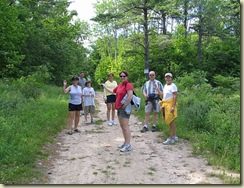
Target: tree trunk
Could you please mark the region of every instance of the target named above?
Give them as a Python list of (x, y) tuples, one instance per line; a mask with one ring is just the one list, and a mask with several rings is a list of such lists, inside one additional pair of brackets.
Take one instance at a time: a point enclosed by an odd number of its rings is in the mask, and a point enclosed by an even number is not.
[[(148, 31), (148, 10), (146, 7), (143, 9), (144, 17), (144, 24), (143, 22), (144, 30), (144, 42), (145, 46), (144, 57), (145, 69), (148, 69), (148, 71), (150, 67), (149, 66), (149, 46)], [(148, 73), (146, 76), (148, 77)]]
[(167, 34), (166, 21), (166, 15), (162, 10), (162, 14), (163, 26), (163, 34), (166, 35)]
[(114, 34), (114, 49), (115, 47), (114, 51), (115, 59), (116, 71), (118, 71), (118, 64), (117, 51), (117, 29), (116, 28), (113, 30)]
[(199, 10), (199, 19), (198, 34), (198, 65), (200, 69), (201, 64), (202, 48), (202, 44), (203, 30), (202, 26), (203, 22), (202, 13), (202, 4), (201, 0), (199, 2), (198, 12)]
[(184, 22), (185, 34), (185, 38), (187, 38), (187, 33), (188, 35), (187, 28), (187, 23), (188, 19), (187, 21), (188, 11), (188, 0), (185, 0), (184, 3)]

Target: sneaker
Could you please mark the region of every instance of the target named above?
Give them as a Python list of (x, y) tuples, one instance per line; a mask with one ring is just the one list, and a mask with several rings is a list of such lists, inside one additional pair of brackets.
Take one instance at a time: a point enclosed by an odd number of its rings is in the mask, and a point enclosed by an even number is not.
[(68, 131), (70, 132), (67, 132), (67, 134), (72, 135), (72, 131)]
[(164, 145), (168, 145), (174, 143), (174, 138), (168, 138), (167, 140), (163, 142)]
[(122, 144), (122, 145), (118, 147), (118, 149), (122, 149), (125, 145), (125, 143)]
[(148, 127), (146, 127), (144, 126), (141, 131), (143, 133), (147, 131), (149, 131)]
[(152, 126), (152, 132), (156, 132), (157, 131), (156, 126)]
[(179, 140), (178, 136), (174, 135), (176, 136), (173, 137), (174, 141), (178, 141)]
[(112, 125), (117, 126), (117, 121), (116, 123), (113, 119), (112, 121)]
[(112, 126), (114, 124), (110, 121), (108, 121), (107, 124), (108, 126)]
[(130, 149), (132, 149), (130, 144), (125, 144), (123, 148), (120, 149), (121, 152), (127, 152), (132, 150)]
[(80, 133), (81, 131), (79, 129), (75, 129), (74, 132)]

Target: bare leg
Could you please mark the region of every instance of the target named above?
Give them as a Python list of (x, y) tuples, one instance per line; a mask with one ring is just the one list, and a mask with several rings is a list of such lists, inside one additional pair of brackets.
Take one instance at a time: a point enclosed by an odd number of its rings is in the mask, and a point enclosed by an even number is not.
[(77, 129), (79, 124), (80, 118), (80, 111), (75, 111), (75, 125), (74, 129)]
[(153, 116), (153, 124), (156, 125), (157, 120), (158, 116), (158, 112), (152, 112), (154, 113)]
[(145, 115), (145, 122), (144, 120), (145, 125), (148, 125), (150, 116), (150, 112), (146, 112)]
[(112, 104), (111, 103), (107, 103), (107, 121), (110, 121), (110, 115)]
[(69, 111), (69, 116), (68, 123), (68, 127), (69, 131), (72, 131), (72, 127), (74, 119), (75, 111)]
[(176, 126), (174, 120), (170, 123), (170, 138), (173, 138), (176, 134)]
[(120, 127), (121, 127), (125, 142), (125, 144), (130, 144), (131, 136), (131, 131), (128, 124), (129, 124), (129, 119), (127, 118), (119, 118)]
[(116, 119), (115, 118), (115, 103), (112, 103), (112, 120)]

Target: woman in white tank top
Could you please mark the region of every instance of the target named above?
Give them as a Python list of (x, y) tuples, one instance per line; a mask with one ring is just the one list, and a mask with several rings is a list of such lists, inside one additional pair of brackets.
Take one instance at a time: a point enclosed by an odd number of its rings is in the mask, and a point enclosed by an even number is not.
[(63, 88), (65, 94), (69, 92), (70, 96), (69, 97), (69, 104), (68, 106), (69, 110), (68, 129), (69, 129), (68, 134), (71, 135), (72, 135), (72, 126), (74, 121), (74, 132), (76, 132), (80, 133), (80, 131), (78, 128), (78, 126), (80, 118), (80, 112), (82, 109), (82, 90), (81, 86), (78, 85), (79, 79), (79, 77), (75, 76), (71, 78), (73, 79), (72, 80), (73, 84), (67, 87), (66, 88), (67, 82), (65, 79), (63, 83), (64, 84)]

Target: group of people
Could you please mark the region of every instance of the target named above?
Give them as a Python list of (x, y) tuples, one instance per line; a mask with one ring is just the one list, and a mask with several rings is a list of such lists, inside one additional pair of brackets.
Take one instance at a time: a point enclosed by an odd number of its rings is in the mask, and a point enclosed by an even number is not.
[[(146, 100), (145, 109), (145, 116), (144, 125), (141, 131), (143, 133), (149, 131), (149, 125), (150, 113), (153, 112), (152, 132), (158, 131), (156, 125), (158, 114), (161, 110), (162, 114), (162, 118), (170, 127), (170, 136), (162, 144), (171, 144), (178, 140), (176, 133), (176, 126), (174, 120), (177, 116), (177, 94), (178, 90), (176, 85), (172, 81), (173, 77), (171, 73), (165, 73), (165, 86), (158, 80), (156, 80), (156, 75), (154, 71), (149, 71), (149, 80), (142, 86), (142, 92)], [(129, 125), (129, 119), (131, 114), (126, 112), (126, 108), (131, 102), (133, 95), (133, 86), (128, 79), (128, 72), (123, 70), (119, 73), (120, 81), (119, 85), (114, 79), (114, 73), (108, 73), (108, 79), (105, 83), (101, 83), (104, 89), (104, 97), (103, 97), (107, 107), (107, 111), (106, 115), (107, 119), (107, 125), (112, 126), (118, 124), (115, 120), (115, 111), (116, 109), (119, 123), (123, 134), (124, 140), (123, 144), (119, 148), (121, 152), (126, 152), (131, 151), (132, 148), (130, 143), (131, 139), (131, 131)], [(64, 81), (64, 93), (70, 93), (69, 104), (69, 114), (68, 127), (69, 131), (68, 134), (72, 134), (72, 125), (74, 121), (74, 132), (80, 132), (78, 127), (80, 116), (80, 111), (84, 108), (85, 121), (87, 121), (87, 116), (90, 112), (92, 124), (94, 122), (93, 117), (95, 110), (95, 101), (94, 103), (95, 92), (91, 85), (91, 81), (86, 81), (84, 77), (84, 72), (81, 72), (80, 77), (72, 77), (73, 84), (67, 87), (67, 80)]]
[(94, 119), (93, 117), (95, 113), (95, 99), (94, 101), (95, 96), (95, 92), (93, 88), (91, 86), (91, 81), (89, 80), (87, 81), (84, 77), (84, 72), (80, 72), (80, 77), (77, 76), (73, 76), (71, 80), (72, 80), (72, 85), (67, 86), (67, 82), (65, 79), (63, 82), (63, 89), (65, 94), (69, 92), (69, 102), (68, 107), (69, 113), (68, 126), (68, 130), (69, 128), (68, 134), (71, 135), (73, 134), (72, 127), (74, 121), (74, 132), (78, 132), (79, 133), (81, 132), (78, 128), (81, 112), (83, 112), (85, 117), (85, 123), (88, 123), (88, 114), (90, 114), (90, 122), (94, 124)]

